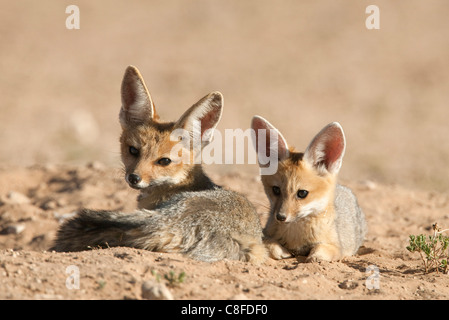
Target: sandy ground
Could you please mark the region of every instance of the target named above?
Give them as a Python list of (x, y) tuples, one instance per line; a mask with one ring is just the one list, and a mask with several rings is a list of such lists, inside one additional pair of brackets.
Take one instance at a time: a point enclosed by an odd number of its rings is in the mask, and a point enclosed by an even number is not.
[[(449, 299), (447, 275), (433, 273), (425, 274), (419, 256), (410, 253), (405, 249), (409, 234), (426, 233), (436, 218), (441, 226), (449, 226), (449, 199), (447, 195), (433, 192), (413, 192), (396, 185), (383, 185), (368, 181), (348, 184), (356, 193), (369, 221), (369, 231), (364, 245), (358, 255), (334, 262), (306, 263), (301, 257), (278, 261), (270, 260), (258, 266), (236, 261), (224, 261), (213, 263), (198, 262), (176, 254), (156, 253), (123, 247), (72, 253), (49, 252), (58, 224), (82, 207), (131, 211), (134, 205), (135, 194), (123, 181), (120, 170), (115, 170), (98, 163), (92, 163), (85, 166), (9, 167), (0, 169), (0, 194), (2, 201), (0, 208), (0, 299), (141, 299), (143, 282), (160, 278), (159, 282), (170, 285), (164, 276), (185, 274), (184, 281), (168, 288), (174, 299), (348, 299)], [(257, 176), (243, 176), (239, 174), (213, 175), (215, 181), (241, 192), (255, 203), (263, 223), (267, 220), (267, 201), (261, 196), (262, 188)], [(73, 273), (70, 266), (76, 266), (79, 273), (79, 289), (69, 289)], [(369, 280), (378, 276), (378, 288)], [(374, 265), (378, 271), (377, 275), (369, 271)]]
[[(447, 299), (449, 295), (447, 275), (423, 274), (419, 257), (405, 251), (409, 234), (428, 233), (433, 222), (449, 228), (449, 183), (447, 165), (449, 154), (449, 107), (449, 71), (448, 2), (444, 0), (349, 1), (285, 1), (281, 4), (270, 0), (126, 1), (64, 1), (0, 0), (0, 164), (0, 299), (142, 299), (142, 283), (159, 275), (163, 284), (165, 274), (186, 272), (185, 282), (168, 288), (175, 299), (228, 299), (236, 297), (254, 299)], [(230, 260), (211, 264), (192, 261), (178, 255), (154, 253), (127, 248), (119, 248), (67, 254), (48, 252), (60, 222), (83, 207), (132, 211), (136, 194), (124, 182), (120, 168), (118, 115), (120, 104), (120, 84), (126, 65), (135, 64), (142, 72), (162, 119), (174, 120), (202, 96), (214, 90), (222, 91), (225, 101), (224, 114), (217, 129), (248, 129), (252, 115), (259, 114), (279, 128), (289, 143), (301, 150), (322, 127), (331, 121), (339, 121), (345, 130), (347, 147), (340, 178), (342, 182), (353, 188), (367, 216), (369, 229), (365, 245), (358, 255), (338, 262), (306, 264), (300, 260), (270, 261), (260, 267)], [(257, 164), (242, 165), (213, 165), (207, 169), (217, 182), (247, 195), (257, 207), (263, 224), (267, 218), (267, 202), (257, 175)], [(365, 9), (370, 4), (378, 5), (380, 12), (380, 30), (367, 30)], [(77, 4), (80, 10), (80, 30), (67, 30), (66, 6)], [(72, 265), (79, 268), (80, 290), (68, 290), (66, 268)], [(367, 267), (373, 265), (379, 269), (379, 289), (369, 289)]]

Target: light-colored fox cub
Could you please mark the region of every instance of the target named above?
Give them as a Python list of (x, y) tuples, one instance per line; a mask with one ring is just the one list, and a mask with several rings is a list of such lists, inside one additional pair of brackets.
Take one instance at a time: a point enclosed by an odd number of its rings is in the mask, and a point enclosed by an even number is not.
[[(264, 230), (264, 241), (272, 258), (280, 259), (298, 255), (307, 257), (306, 261), (335, 260), (355, 254), (362, 243), (366, 232), (366, 226), (365, 217), (353, 193), (346, 187), (337, 184), (337, 175), (340, 169), (345, 149), (345, 137), (342, 127), (336, 122), (329, 124), (318, 133), (311, 142), (304, 153), (300, 153), (289, 147), (286, 141), (279, 131), (266, 120), (259, 116), (255, 116), (252, 120), (252, 128), (256, 133), (255, 145), (259, 158), (277, 151), (278, 169), (274, 175), (260, 175), (265, 192), (270, 202), (270, 215)], [(257, 135), (259, 129), (265, 129), (265, 142)], [(278, 137), (270, 139), (270, 129), (276, 134), (271, 137)], [(259, 160), (259, 166), (263, 167)]]
[[(126, 172), (125, 179), (131, 187), (142, 190), (137, 202), (140, 210), (130, 213), (85, 210), (60, 227), (54, 247), (56, 251), (76, 251), (85, 250), (90, 247), (126, 246), (162, 252), (172, 252), (183, 253), (196, 260), (211, 261), (226, 259), (248, 261), (259, 263), (267, 257), (266, 249), (262, 242), (262, 229), (258, 215), (253, 205), (242, 195), (216, 185), (207, 177), (198, 161), (194, 161), (200, 154), (201, 150), (193, 147), (191, 142), (181, 144), (193, 136), (199, 135), (203, 146), (211, 141), (213, 132), (221, 117), (224, 97), (217, 91), (206, 96), (190, 108), (175, 122), (159, 122), (154, 105), (141, 75), (135, 67), (131, 66), (126, 70), (122, 84), (122, 106), (119, 119), (122, 127), (121, 144), (121, 153)], [(178, 131), (187, 135), (173, 134)], [(185, 153), (188, 157), (177, 157)]]

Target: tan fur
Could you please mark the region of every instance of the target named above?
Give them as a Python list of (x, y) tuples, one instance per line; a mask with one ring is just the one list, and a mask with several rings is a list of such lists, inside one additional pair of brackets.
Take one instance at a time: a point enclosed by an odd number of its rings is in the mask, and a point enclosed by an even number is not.
[[(355, 253), (361, 244), (366, 232), (366, 225), (364, 215), (357, 203), (356, 199), (350, 190), (337, 184), (337, 176), (345, 148), (344, 135), (338, 124), (331, 124), (316, 136), (307, 149), (305, 153), (299, 153), (285, 145), (287, 143), (278, 130), (278, 135), (283, 138), (278, 140), (280, 153), (277, 173), (270, 175), (262, 175), (261, 180), (270, 203), (270, 215), (264, 231), (265, 237), (264, 242), (268, 249), (270, 256), (275, 259), (289, 258), (293, 255), (307, 256), (306, 261), (335, 260)], [(263, 128), (277, 130), (262, 117), (254, 117), (252, 127), (256, 130)], [(305, 190), (309, 193), (304, 199), (297, 196), (299, 190)], [(279, 194), (275, 194), (273, 190), (274, 186), (279, 188)]]
[[(141, 193), (138, 198), (138, 208), (152, 209), (179, 192), (191, 190), (204, 190), (210, 188), (212, 182), (204, 173), (201, 165), (193, 163), (192, 158), (188, 164), (181, 162), (177, 163), (173, 163), (168, 166), (164, 167), (157, 164), (157, 160), (164, 157), (170, 158), (170, 152), (178, 141), (170, 141), (170, 134), (174, 127), (175, 123), (166, 123), (162, 126), (152, 126), (157, 123), (152, 124), (135, 128), (130, 128), (123, 131), (120, 139), (122, 159), (125, 169), (125, 176), (132, 173), (139, 175), (142, 179), (142, 181), (149, 184), (165, 177), (172, 179), (173, 183), (158, 183), (153, 186), (146, 187), (141, 189)], [(141, 154), (139, 158), (133, 157), (128, 150), (130, 146), (134, 146), (140, 150)], [(193, 158), (193, 152), (190, 157)]]
[[(333, 188), (335, 185), (335, 179), (331, 176), (321, 177), (302, 161), (295, 161), (299, 154), (291, 150), (290, 157), (280, 162), (277, 173), (273, 175), (265, 175), (261, 177), (262, 182), (269, 197), (272, 208), (277, 212), (283, 212), (286, 214), (289, 227), (282, 230), (284, 237), (289, 239), (289, 243), (285, 243), (286, 248), (295, 255), (306, 255), (313, 248), (317, 251), (315, 255), (321, 257), (321, 260), (329, 260), (338, 259), (340, 256), (338, 247), (330, 246), (319, 248), (314, 248), (318, 244), (324, 243), (327, 244), (338, 243), (338, 238), (333, 223), (335, 216), (333, 201), (334, 195)], [(324, 211), (297, 220), (296, 214), (301, 211), (301, 208), (314, 201), (318, 201), (325, 198), (327, 203)], [(265, 229), (265, 235), (269, 238), (278, 236), (278, 224), (276, 220), (270, 219)], [(299, 202), (294, 196), (298, 189), (304, 189), (309, 191), (309, 196), (305, 199)], [(273, 196), (271, 188), (274, 185), (282, 186), (282, 194), (278, 197)], [(273, 253), (273, 247), (269, 253)], [(295, 244), (291, 247), (290, 243)], [(276, 254), (270, 254), (274, 257)]]
[[(255, 208), (243, 195), (223, 188), (213, 183), (204, 172), (201, 166), (193, 161), (200, 151), (190, 143), (182, 144), (182, 148), (176, 149), (180, 153), (189, 152), (188, 158), (180, 158), (171, 154), (172, 149), (177, 146), (180, 140), (173, 139), (172, 133), (179, 129), (191, 136), (200, 134), (202, 146), (207, 145), (213, 136), (206, 130), (215, 128), (221, 117), (223, 98), (220, 92), (213, 92), (201, 99), (184, 113), (177, 122), (162, 122), (157, 118), (154, 104), (141, 75), (135, 67), (129, 66), (126, 71), (122, 84), (122, 106), (119, 118), (123, 130), (120, 139), (121, 151), (125, 172), (125, 179), (131, 187), (141, 190), (138, 199), (139, 210), (130, 213), (84, 210), (74, 218), (61, 226), (53, 250), (62, 251), (74, 251), (85, 250), (90, 247), (126, 246), (161, 252), (179, 252), (197, 260), (210, 261), (229, 259), (261, 263), (268, 255), (262, 241), (262, 228)], [(195, 123), (201, 123), (201, 132), (195, 132)], [(183, 142), (187, 141), (187, 135), (182, 137)]]

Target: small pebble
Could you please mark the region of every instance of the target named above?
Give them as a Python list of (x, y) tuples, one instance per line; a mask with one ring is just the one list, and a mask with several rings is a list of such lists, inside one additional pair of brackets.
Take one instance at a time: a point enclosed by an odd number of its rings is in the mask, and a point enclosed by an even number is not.
[(345, 281), (339, 284), (339, 288), (347, 290), (351, 290), (356, 288), (358, 285), (358, 283), (354, 282), (351, 280), (345, 280)]
[(25, 225), (23, 224), (17, 224), (15, 225), (10, 225), (4, 229), (3, 233), (8, 234), (19, 234), (25, 230)]
[(229, 300), (249, 300), (247, 296), (245, 294), (241, 293), (239, 294), (237, 294), (231, 297)]
[(2, 202), (8, 204), (28, 204), (32, 201), (29, 198), (21, 193), (13, 191), (10, 191), (7, 195), (2, 197)]
[(171, 293), (165, 285), (165, 284), (152, 280), (148, 280), (150, 281), (145, 281), (142, 285), (142, 297), (143, 299), (154, 300), (173, 300), (173, 297)]

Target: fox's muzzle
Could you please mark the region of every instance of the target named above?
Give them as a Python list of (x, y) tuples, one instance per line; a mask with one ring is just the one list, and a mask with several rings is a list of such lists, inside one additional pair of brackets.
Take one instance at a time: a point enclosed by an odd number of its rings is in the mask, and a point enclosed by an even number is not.
[(140, 175), (133, 173), (126, 175), (125, 179), (129, 185), (131, 187), (135, 189), (143, 189), (148, 186), (146, 185), (148, 184), (143, 183)]
[(278, 213), (275, 215), (276, 219), (277, 220), (281, 222), (285, 222), (287, 218), (287, 216), (280, 213)]

